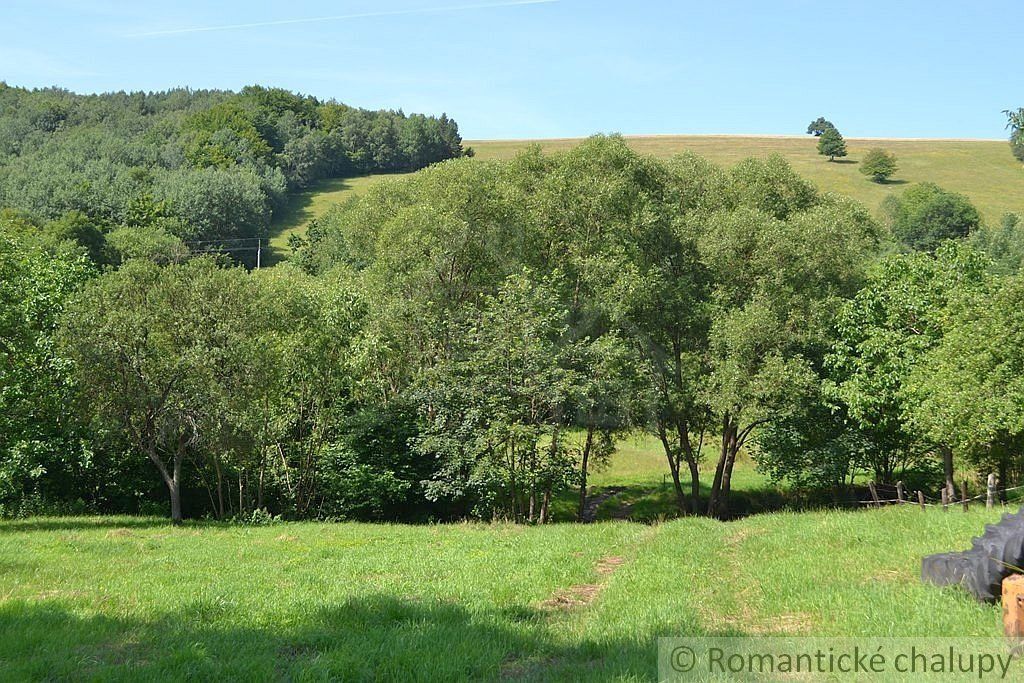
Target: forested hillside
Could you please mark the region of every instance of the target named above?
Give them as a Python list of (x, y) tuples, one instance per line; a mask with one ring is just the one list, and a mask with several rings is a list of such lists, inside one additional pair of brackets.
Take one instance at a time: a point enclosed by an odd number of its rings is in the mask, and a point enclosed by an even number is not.
[(407, 172), (463, 154), (457, 123), (445, 116), (406, 115), (400, 111), (369, 111), (272, 88), (249, 86), (238, 92), (181, 89), (152, 93), (138, 92), (80, 96), (60, 89), (28, 90), (0, 83), (0, 206), (47, 232), (76, 238), (101, 265), (128, 256), (157, 252), (166, 260), (174, 260), (187, 243), (219, 243), (238, 238), (266, 237), (273, 215), (283, 207), (288, 195), (321, 179), (376, 173)]

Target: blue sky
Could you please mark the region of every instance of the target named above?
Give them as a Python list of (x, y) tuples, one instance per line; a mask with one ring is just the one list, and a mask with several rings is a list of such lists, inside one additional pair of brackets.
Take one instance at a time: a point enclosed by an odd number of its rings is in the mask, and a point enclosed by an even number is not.
[(359, 106), (452, 114), (468, 139), (576, 136), (599, 132), (634, 134), (683, 133), (803, 133), (808, 121), (825, 114), (848, 136), (1004, 138), (1002, 109), (1024, 105), (1024, 74), (1019, 67), (1020, 0), (793, 1), (534, 0), (528, 4), (499, 0), (255, 0), (128, 2), (121, 0), (3, 0), (0, 79), (21, 86), (59, 85), (79, 92), (162, 89), (179, 85), (236, 89), (250, 83), (275, 85)]

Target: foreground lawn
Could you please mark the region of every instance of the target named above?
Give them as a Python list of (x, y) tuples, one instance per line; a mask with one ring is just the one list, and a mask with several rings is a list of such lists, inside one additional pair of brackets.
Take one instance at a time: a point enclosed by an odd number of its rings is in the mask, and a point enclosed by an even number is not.
[(800, 634), (866, 636), (996, 636), (1001, 633), (999, 608), (979, 605), (957, 591), (925, 587), (917, 579), (922, 554), (964, 547), (1000, 511), (944, 512), (909, 508), (854, 512), (785, 513), (755, 516), (729, 523), (689, 518), (654, 526), (624, 522), (538, 527), (474, 524), (419, 526), (296, 523), (250, 528), (197, 523), (174, 529), (158, 518), (53, 518), (0, 522), (0, 679), (289, 680), (490, 680), (652, 680), (656, 675), (656, 637), (671, 635)]

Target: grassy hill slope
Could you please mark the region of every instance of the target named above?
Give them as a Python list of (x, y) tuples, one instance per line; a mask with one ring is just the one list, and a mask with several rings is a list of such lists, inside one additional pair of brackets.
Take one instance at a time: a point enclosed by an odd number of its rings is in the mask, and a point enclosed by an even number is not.
[[(887, 195), (901, 192), (912, 183), (928, 181), (968, 196), (976, 205), (987, 223), (996, 224), (1006, 212), (1024, 213), (1024, 166), (1014, 159), (1007, 144), (1001, 141), (947, 140), (873, 140), (847, 139), (849, 157), (832, 162), (817, 154), (815, 137), (678, 136), (626, 137), (630, 145), (642, 153), (665, 157), (689, 150), (727, 167), (745, 158), (777, 153), (783, 155), (802, 176), (812, 181), (820, 190), (836, 192), (852, 197), (876, 212)], [(276, 258), (287, 257), (287, 241), (290, 234), (304, 235), (309, 222), (334, 205), (363, 192), (390, 175), (375, 175), (355, 178), (327, 180), (293, 197), (289, 209), (274, 218), (271, 243)], [(466, 141), (476, 150), (476, 159), (508, 159), (533, 143), (548, 151), (566, 150), (580, 143), (580, 139), (551, 139), (531, 141)], [(890, 183), (874, 183), (858, 171), (859, 160), (873, 146), (887, 149), (897, 154), (899, 169)]]
[[(724, 166), (730, 166), (743, 158), (777, 153), (786, 157), (798, 173), (815, 183), (821, 190), (841, 193), (856, 199), (875, 211), (888, 194), (902, 191), (910, 183), (929, 181), (966, 195), (974, 202), (987, 222), (996, 223), (1006, 211), (1024, 213), (1024, 166), (1013, 158), (1008, 143), (1001, 141), (950, 140), (889, 140), (847, 139), (848, 157), (830, 163), (816, 152), (816, 139), (811, 136), (795, 137), (716, 136), (649, 136), (627, 138), (630, 145), (639, 152), (664, 157), (689, 150)], [(533, 141), (467, 141), (480, 159), (507, 159), (531, 144), (538, 144), (547, 151), (565, 150), (579, 143), (579, 139), (554, 139)], [(858, 171), (859, 160), (872, 147), (880, 147), (896, 153), (899, 169), (893, 179), (887, 184), (875, 184)]]
[(286, 208), (275, 215), (271, 229), (270, 245), (273, 255), (271, 263), (287, 256), (289, 252), (288, 239), (293, 234), (303, 237), (310, 222), (327, 211), (330, 207), (346, 200), (350, 197), (360, 195), (380, 180), (391, 176), (385, 174), (347, 178), (329, 179), (320, 181), (308, 189), (292, 195)]

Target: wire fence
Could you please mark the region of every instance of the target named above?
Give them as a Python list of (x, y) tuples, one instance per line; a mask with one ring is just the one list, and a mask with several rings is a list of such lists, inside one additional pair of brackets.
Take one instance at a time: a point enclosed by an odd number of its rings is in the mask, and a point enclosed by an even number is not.
[[(854, 501), (853, 504), (859, 507), (880, 507), (884, 505), (902, 504), (918, 506), (922, 508), (932, 507), (947, 509), (952, 506), (959, 505), (966, 511), (971, 503), (984, 500), (987, 507), (1010, 503), (1010, 493), (1024, 490), (1024, 485), (1005, 488), (998, 488), (990, 483), (985, 492), (974, 496), (968, 496), (963, 494), (967, 489), (967, 483), (963, 483), (960, 498), (956, 497), (951, 489), (944, 489), (944, 493), (938, 498), (926, 495), (920, 490), (915, 491), (915, 497), (908, 496), (900, 483), (896, 486), (871, 482), (868, 487), (872, 494), (871, 498)], [(884, 498), (879, 495), (879, 489), (885, 490), (885, 495), (891, 495), (889, 491), (895, 492), (897, 496)], [(1024, 502), (1024, 493), (1013, 497), (1015, 502)]]

